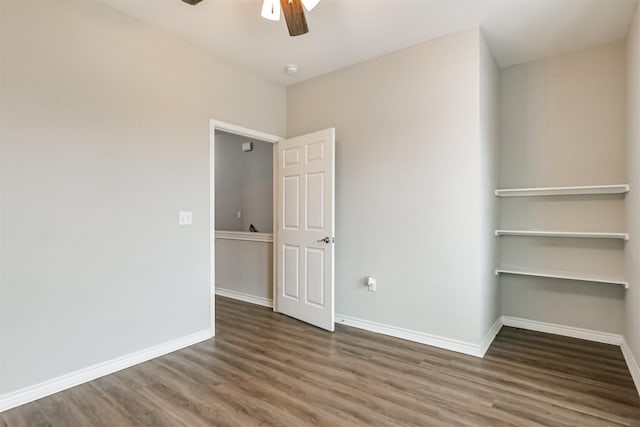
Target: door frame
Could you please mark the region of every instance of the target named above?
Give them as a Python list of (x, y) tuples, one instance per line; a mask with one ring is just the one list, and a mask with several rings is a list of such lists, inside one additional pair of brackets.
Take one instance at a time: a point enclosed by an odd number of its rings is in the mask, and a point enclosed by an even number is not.
[[(274, 144), (275, 151), (275, 144), (285, 138), (221, 121), (210, 118), (209, 164), (210, 180), (209, 204), (210, 208), (209, 223), (210, 259), (210, 294), (209, 298), (210, 310), (210, 330), (211, 336), (215, 336), (215, 221), (215, 134), (216, 130)], [(273, 162), (274, 175), (273, 178), (273, 207), (274, 211), (273, 220), (274, 225), (273, 230), (274, 237), (272, 245), (273, 260), (273, 310), (277, 312), (276, 303), (276, 253), (275, 249), (276, 241), (275, 235), (277, 231), (275, 213), (277, 196), (276, 173), (275, 165), (277, 160), (274, 153)]]

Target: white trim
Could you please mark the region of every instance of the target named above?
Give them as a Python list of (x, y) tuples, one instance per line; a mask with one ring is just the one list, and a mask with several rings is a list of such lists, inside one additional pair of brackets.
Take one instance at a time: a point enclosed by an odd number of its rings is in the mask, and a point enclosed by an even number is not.
[(268, 233), (248, 232), (222, 231), (215, 231), (215, 239), (233, 240), (242, 241), (249, 241), (271, 243), (274, 241), (273, 234)]
[(215, 239), (213, 235), (215, 231), (215, 143), (215, 123), (212, 119), (210, 122), (209, 161), (209, 173), (210, 177), (209, 202), (210, 209), (209, 216), (209, 248), (210, 252), (209, 257), (209, 278), (210, 282), (209, 303), (209, 316), (210, 334), (215, 337), (215, 302), (213, 296), (215, 289)]
[(263, 141), (272, 143), (276, 143), (284, 138), (279, 136), (273, 135), (236, 125), (217, 120), (212, 119), (209, 126), (215, 130), (223, 131), (229, 133), (246, 137)]
[(150, 360), (212, 338), (211, 331), (207, 329), (177, 339), (107, 361), (96, 364), (16, 391), (0, 395), (0, 412), (22, 405), (47, 396), (87, 382)]
[(260, 297), (223, 288), (217, 287), (214, 294), (221, 296), (241, 301), (258, 305), (271, 308), (273, 307), (273, 300), (268, 298)]
[[(481, 345), (420, 332), (383, 324), (339, 314), (335, 314), (335, 319), (336, 323), (402, 339), (445, 349), (477, 357), (482, 357), (484, 353)], [(483, 345), (489, 346), (493, 338), (489, 338), (494, 329), (499, 330), (500, 325), (499, 320), (492, 327), (489, 334), (483, 340)]]
[(586, 340), (602, 343), (616, 345), (620, 346), (624, 340), (622, 335), (562, 325), (519, 318), (508, 316), (502, 316), (502, 324), (506, 326), (547, 333)]
[(480, 345), (480, 357), (484, 357), (484, 356), (493, 342), (495, 338), (500, 331), (503, 325), (502, 322), (502, 318), (498, 317), (483, 339)]
[[(273, 222), (273, 229), (276, 233), (278, 229), (277, 205), (278, 193), (279, 190), (278, 185), (278, 145), (274, 143), (272, 148), (273, 172), (273, 180), (272, 184), (273, 192), (273, 204), (272, 202), (273, 210), (272, 214)], [(274, 312), (278, 312), (278, 294), (279, 296), (277, 285), (277, 267), (278, 269), (277, 260), (278, 254), (276, 237), (275, 233), (273, 237), (272, 250), (273, 257), (272, 270), (272, 286), (273, 304), (272, 308)]]
[(629, 350), (624, 348), (626, 344), (622, 335), (579, 328), (574, 327), (507, 316), (502, 316), (496, 320), (483, 339), (480, 344), (476, 344), (383, 324), (339, 314), (335, 314), (336, 323), (415, 342), (483, 358), (503, 326), (513, 327), (581, 339), (602, 343), (621, 346), (628, 364), (636, 385), (640, 384), (640, 370)]
[(631, 375), (639, 395), (640, 397), (640, 368), (625, 338), (622, 340), (621, 349)]

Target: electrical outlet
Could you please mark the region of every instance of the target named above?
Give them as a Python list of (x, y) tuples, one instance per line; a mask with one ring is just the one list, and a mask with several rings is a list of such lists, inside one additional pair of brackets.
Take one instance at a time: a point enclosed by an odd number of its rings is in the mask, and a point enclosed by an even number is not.
[(368, 288), (368, 290), (372, 292), (376, 292), (377, 288), (377, 280), (376, 278), (372, 276), (368, 276), (366, 279), (366, 284)]
[(179, 225), (192, 225), (192, 212), (188, 211), (180, 211), (179, 214)]

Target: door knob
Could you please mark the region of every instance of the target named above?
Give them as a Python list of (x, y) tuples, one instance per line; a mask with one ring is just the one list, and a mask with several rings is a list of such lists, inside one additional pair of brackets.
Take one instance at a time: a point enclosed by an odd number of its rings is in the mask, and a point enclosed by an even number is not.
[(330, 243), (331, 241), (330, 236), (329, 238), (328, 236), (324, 238), (317, 241), (318, 243), (322, 243), (322, 242), (326, 243)]

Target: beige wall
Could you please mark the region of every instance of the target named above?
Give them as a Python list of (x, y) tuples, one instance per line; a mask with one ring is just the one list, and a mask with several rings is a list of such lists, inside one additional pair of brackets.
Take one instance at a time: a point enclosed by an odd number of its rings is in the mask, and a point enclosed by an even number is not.
[[(627, 226), (631, 236), (627, 248), (627, 276), (632, 286), (626, 296), (626, 302), (625, 337), (637, 362), (640, 363), (640, 211), (640, 6), (636, 6), (633, 23), (628, 36), (627, 44), (628, 66), (627, 113), (628, 123), (628, 153), (627, 158), (628, 164), (627, 171), (632, 190), (627, 198)], [(640, 382), (636, 382), (637, 387), (640, 391)]]
[[(623, 41), (603, 46), (501, 69), (501, 140), (499, 185), (503, 188), (611, 184), (625, 183), (626, 123), (625, 91), (626, 67), (625, 45)], [(500, 277), (502, 313), (506, 315), (613, 333), (623, 333), (624, 301), (625, 291), (621, 286), (504, 275)], [(620, 196), (585, 196), (579, 197), (506, 198), (500, 200), (500, 228), (590, 231), (625, 231), (624, 198)], [(624, 275), (624, 242), (607, 240), (504, 237), (500, 239), (501, 264), (510, 266), (619, 275)]]
[[(491, 191), (487, 141), (480, 138), (480, 32), (476, 29), (444, 37), (292, 86), (288, 89), (288, 137), (330, 127), (336, 127), (336, 312), (343, 315), (477, 344), (487, 331), (487, 314), (482, 302), (492, 298), (487, 291), (490, 267), (483, 252), (489, 246), (491, 207), (486, 194)], [(378, 277), (377, 293), (368, 292), (363, 280), (368, 274)]]
[[(1, 210), (2, 254), (0, 324), (0, 393), (14, 390), (107, 360), (209, 328), (209, 118), (213, 118), (274, 134), (285, 134), (286, 91), (240, 68), (223, 63), (201, 49), (94, 2), (1, 1), (1, 44)], [(194, 226), (180, 228), (177, 223), (178, 210), (193, 210)]]

